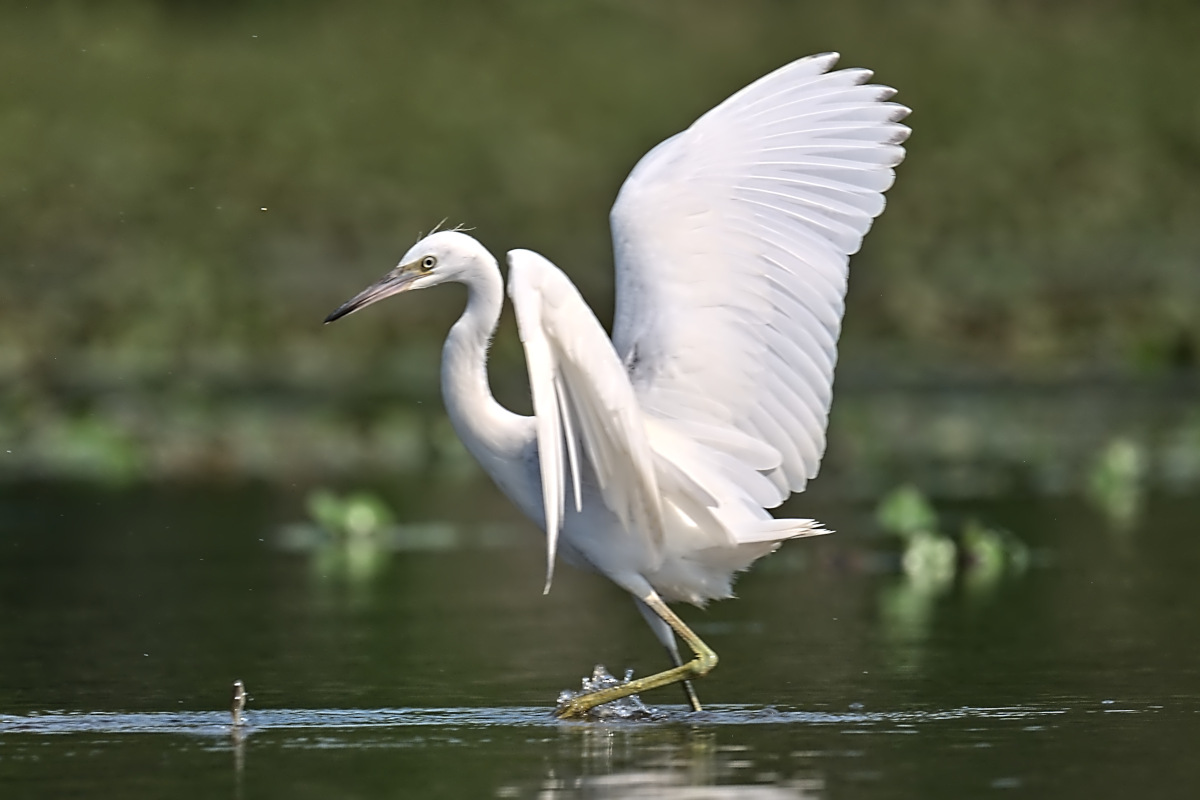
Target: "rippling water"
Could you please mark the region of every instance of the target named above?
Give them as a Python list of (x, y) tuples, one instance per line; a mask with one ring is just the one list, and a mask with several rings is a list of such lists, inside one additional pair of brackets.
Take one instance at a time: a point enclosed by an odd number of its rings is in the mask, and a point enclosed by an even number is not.
[[(76, 782), (116, 794), (186, 793), (223, 784), (234, 791), (285, 797), (325, 791), (354, 797), (389, 784), (400, 795), (418, 791), (467, 796), (730, 798), (755, 797), (912, 796), (915, 789), (934, 796), (969, 796), (988, 790), (1012, 788), (1053, 794), (1070, 774), (1103, 797), (1107, 781), (1131, 786), (1131, 772), (1146, 773), (1147, 743), (1138, 741), (1164, 727), (1196, 725), (1195, 712), (1168, 706), (1076, 701), (1072, 704), (936, 710), (824, 712), (720, 705), (698, 715), (671, 707), (657, 723), (565, 723), (554, 720), (545, 707), (345, 710), (273, 710), (256, 712), (239, 728), (220, 712), (60, 712), (0, 717), (0, 746), (7, 775), (20, 775), (25, 787), (68, 788)], [(1179, 758), (1177, 778), (1186, 775), (1187, 744), (1181, 743), (1158, 759)], [(1167, 789), (1168, 770), (1157, 784)]]
[[(871, 535), (873, 510), (811, 495), (807, 509), (840, 532), (821, 541), (791, 543), (740, 581), (740, 600), (682, 613), (723, 657), (719, 668), (696, 685), (707, 711), (692, 715), (670, 689), (642, 697), (662, 714), (650, 722), (563, 723), (551, 716), (555, 697), (601, 661), (613, 670), (656, 671), (665, 659), (626, 596), (599, 578), (563, 570), (549, 598), (541, 596), (541, 542), (487, 485), (467, 483), (390, 496), (402, 523), (383, 540), (352, 545), (305, 534), (303, 494), (264, 486), (183, 487), (113, 491), (61, 486), (9, 487), (0, 502), (0, 796), (179, 797), (972, 797), (1000, 791), (1040, 797), (1194, 797), (1200, 788), (1200, 638), (1195, 635), (1200, 545), (1192, 526), (1200, 506), (1186, 498), (1152, 497), (1135, 527), (1116, 529), (1084, 504), (1027, 497), (938, 505), (947, 528), (972, 520), (1008, 530), (1031, 548), (1023, 570), (988, 572), (966, 566), (941, 578), (902, 572), (894, 546)], [(244, 679), (252, 696), (241, 727), (230, 724), (230, 685)]]

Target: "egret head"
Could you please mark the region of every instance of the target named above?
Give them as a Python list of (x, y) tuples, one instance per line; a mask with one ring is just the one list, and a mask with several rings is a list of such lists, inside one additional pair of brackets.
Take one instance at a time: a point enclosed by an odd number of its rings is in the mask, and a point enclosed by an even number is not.
[(470, 236), (458, 231), (439, 231), (424, 237), (409, 249), (397, 265), (379, 280), (342, 305), (328, 316), (324, 322), (329, 323), (391, 295), (410, 290), (426, 288), (448, 282), (463, 282), (491, 257), (479, 242)]

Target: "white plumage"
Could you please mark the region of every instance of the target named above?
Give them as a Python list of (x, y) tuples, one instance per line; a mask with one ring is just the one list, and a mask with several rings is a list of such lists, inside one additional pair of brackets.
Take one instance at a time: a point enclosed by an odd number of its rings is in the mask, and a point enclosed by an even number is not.
[[(499, 268), (483, 246), (462, 232), (438, 232), (413, 245), (397, 268), (330, 316), (330, 321), (393, 293), (455, 280), (469, 286), (468, 307), (446, 340), (442, 385), (451, 419), (466, 445), (503, 490), (547, 531), (547, 592), (557, 555), (604, 574), (630, 592), (678, 667), (637, 682), (639, 690), (700, 675), (715, 664), (716, 657), (665, 605), (662, 600), (696, 603), (730, 596), (733, 575), (786, 539), (824, 532), (812, 519), (775, 519), (767, 512), (815, 477), (822, 457), (850, 257), (881, 210), (910, 129), (899, 123), (909, 109), (889, 102), (893, 89), (865, 84), (871, 73), (852, 69), (830, 72), (836, 53), (796, 60), (741, 90), (642, 158), (623, 185), (611, 213), (617, 271), (617, 299), (612, 342), (566, 275), (534, 251), (511, 250), (508, 288), (525, 350), (535, 413), (533, 419), (512, 414), (496, 404), (486, 383), (486, 348), (501, 306)], [(575, 715), (622, 694), (609, 690), (579, 698), (563, 713)], [(681, 665), (672, 630), (697, 651), (697, 660)]]

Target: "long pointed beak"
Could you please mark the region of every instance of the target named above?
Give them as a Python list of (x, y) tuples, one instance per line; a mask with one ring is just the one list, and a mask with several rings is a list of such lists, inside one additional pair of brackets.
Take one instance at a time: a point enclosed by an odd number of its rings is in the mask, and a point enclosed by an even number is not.
[(326, 317), (323, 323), (327, 324), (387, 297), (408, 290), (421, 274), (410, 269), (408, 265), (402, 265), (393, 269), (378, 281), (367, 288), (342, 305)]

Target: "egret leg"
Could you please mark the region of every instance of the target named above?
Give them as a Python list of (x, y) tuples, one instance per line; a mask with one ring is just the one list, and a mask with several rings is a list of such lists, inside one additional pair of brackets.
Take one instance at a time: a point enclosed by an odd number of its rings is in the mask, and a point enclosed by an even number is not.
[[(649, 626), (666, 650), (673, 666), (679, 667), (683, 665), (676, 639), (671, 627), (653, 610), (645, 603), (635, 596), (634, 600), (637, 607)], [(690, 680), (681, 681), (686, 701), (694, 712), (702, 710), (698, 697)]]
[[(718, 661), (718, 655), (692, 631), (683, 622), (654, 591), (640, 599), (682, 639), (694, 653), (693, 659), (672, 669), (634, 680), (622, 685), (582, 695), (571, 700), (556, 711), (556, 716), (563, 719), (582, 718), (591, 708), (628, 696), (675, 683), (682, 682), (705, 675), (715, 667)], [(698, 700), (692, 708), (699, 708)]]
[[(701, 711), (702, 707), (699, 700), (691, 680), (685, 679), (679, 682), (683, 689), (686, 701), (693, 711)], [(677, 648), (667, 648), (672, 661), (676, 667), (682, 667), (683, 663)]]

